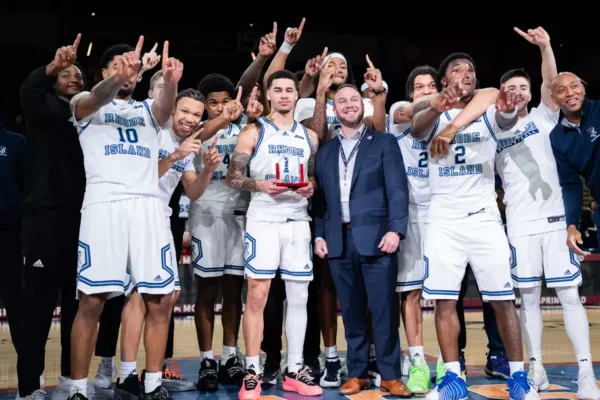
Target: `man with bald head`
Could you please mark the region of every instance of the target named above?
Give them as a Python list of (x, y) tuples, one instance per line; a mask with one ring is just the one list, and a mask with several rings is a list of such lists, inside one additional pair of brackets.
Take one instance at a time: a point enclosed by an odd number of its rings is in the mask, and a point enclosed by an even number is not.
[(322, 193), (314, 198), (313, 207), (315, 218), (315, 252), (320, 258), (329, 260), (331, 275), (336, 288), (344, 322), (348, 349), (347, 362), (349, 380), (340, 389), (341, 395), (353, 395), (369, 386), (368, 372), (369, 356), (368, 319), (367, 310), (371, 312), (376, 358), (381, 379), (380, 390), (396, 396), (409, 396), (410, 392), (400, 380), (400, 347), (394, 303), (397, 272), (397, 252), (400, 241), (406, 234), (408, 218), (408, 185), (401, 154), (394, 137), (369, 128), (364, 120), (364, 106), (361, 94), (355, 86), (343, 83), (336, 91), (333, 100), (333, 111), (339, 120), (340, 130), (333, 138), (325, 143), (317, 154), (316, 167), (316, 180)]
[(573, 252), (579, 255), (585, 255), (579, 247), (583, 242), (577, 226), (582, 210), (582, 196), (583, 186), (581, 177), (585, 178), (585, 183), (594, 199), (600, 201), (600, 156), (598, 147), (600, 135), (600, 102), (593, 100), (587, 99), (584, 85), (578, 76), (570, 72), (564, 72), (557, 75), (552, 81), (552, 100), (561, 108), (558, 123), (552, 131), (550, 137), (553, 152), (556, 160), (560, 184), (562, 189), (568, 235), (567, 244)]

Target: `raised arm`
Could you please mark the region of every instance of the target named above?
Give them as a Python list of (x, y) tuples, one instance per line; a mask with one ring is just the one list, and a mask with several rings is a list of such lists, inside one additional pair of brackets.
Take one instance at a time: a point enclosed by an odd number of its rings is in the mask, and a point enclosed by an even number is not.
[(507, 131), (513, 128), (516, 124), (518, 120), (518, 113), (517, 104), (521, 98), (520, 94), (507, 91), (506, 87), (503, 85), (500, 90), (497, 97), (496, 106), (495, 120), (500, 130)]
[(74, 117), (79, 121), (91, 116), (95, 113), (102, 107), (114, 99), (122, 85), (137, 74), (141, 64), (140, 55), (143, 44), (144, 37), (140, 36), (138, 43), (135, 50), (126, 53), (117, 59), (117, 69), (115, 74), (105, 79), (96, 85), (91, 91), (78, 97), (74, 105)]
[(238, 119), (241, 114), (244, 110), (242, 104), (241, 104), (242, 88), (238, 87), (237, 97), (231, 100), (224, 105), (222, 113), (217, 117), (207, 121), (203, 125), (203, 131), (200, 135), (201, 141), (206, 141), (213, 137), (219, 130), (227, 128), (229, 124)]
[(157, 100), (152, 103), (152, 112), (161, 127), (165, 128), (172, 114), (178, 88), (178, 83), (182, 77), (183, 69), (183, 63), (177, 59), (173, 58), (169, 58), (169, 42), (166, 40), (163, 46), (162, 63), (162, 69), (164, 81), (164, 84)]
[[(246, 98), (248, 93), (250, 92), (259, 80), (261, 71), (262, 71), (268, 59), (275, 53), (276, 43), (277, 23), (274, 21), (273, 30), (260, 39), (258, 55), (245, 71), (237, 84), (243, 91), (243, 98)], [(268, 70), (265, 75), (269, 73)], [(275, 58), (272, 62), (275, 62)]]
[[(72, 66), (76, 60), (77, 49), (81, 39), (81, 34), (78, 34), (73, 44), (69, 46), (65, 46), (60, 48), (56, 51), (54, 59), (46, 67), (41, 67), (31, 72), (24, 81), (21, 87), (20, 94), (21, 105), (24, 111), (26, 118), (37, 121), (42, 121), (49, 114), (49, 108), (46, 96), (51, 92), (57, 81), (57, 76), (64, 71), (65, 74), (69, 73), (66, 69)], [(77, 80), (83, 82), (83, 76), (78, 76)], [(68, 99), (63, 99), (68, 102)]]
[[(284, 41), (280, 48), (271, 62), (263, 78), (263, 90), (266, 91), (268, 78), (275, 72), (285, 69), (285, 64), (290, 53), (301, 37), (305, 22), (305, 18), (303, 18), (298, 28), (288, 28), (285, 33)], [(275, 41), (277, 29), (277, 25), (275, 22), (273, 32), (270, 34), (272, 39), (271, 46), (271, 54), (273, 53), (276, 45)], [(261, 41), (261, 47), (263, 44), (261, 39)]]
[(161, 178), (176, 162), (186, 158), (190, 153), (195, 153), (193, 154), (198, 155), (201, 150), (202, 142), (197, 138), (202, 132), (202, 127), (201, 129), (187, 137), (185, 141), (172, 153), (168, 157), (164, 158), (159, 161), (159, 178)]
[(378, 131), (383, 133), (387, 133), (386, 120), (386, 93), (384, 90), (381, 71), (375, 67), (367, 54), (366, 58), (368, 65), (367, 71), (364, 76), (364, 79), (368, 86), (373, 90), (376, 95), (374, 99), (373, 98), (374, 110), (373, 115), (365, 118), (366, 124)]
[(543, 80), (541, 88), (541, 98), (545, 106), (553, 112), (558, 112), (558, 106), (552, 101), (551, 94), (551, 82), (557, 74), (557, 68), (556, 61), (550, 41), (549, 34), (541, 27), (534, 29), (529, 29), (527, 33), (524, 32), (515, 26), (514, 30), (529, 42), (536, 45), (540, 48), (542, 61), (542, 68), (541, 66)]
[(328, 49), (329, 48), (325, 47), (322, 54), (308, 60), (305, 67), (305, 71), (303, 76), (299, 84), (299, 98), (306, 98), (310, 97), (315, 90), (315, 77), (319, 75), (323, 67), (323, 62), (327, 55)]
[(330, 87), (333, 81), (334, 67), (326, 67), (321, 70), (317, 90), (315, 102), (315, 109), (312, 118), (305, 120), (304, 124), (317, 133), (321, 144), (327, 140), (327, 135), (328, 131), (327, 127), (326, 106), (326, 94)]

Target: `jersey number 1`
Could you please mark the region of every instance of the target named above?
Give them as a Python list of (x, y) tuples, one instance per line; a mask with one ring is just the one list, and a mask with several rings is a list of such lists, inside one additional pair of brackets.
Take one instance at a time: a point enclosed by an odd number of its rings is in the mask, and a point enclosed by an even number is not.
[(119, 140), (122, 142), (136, 143), (138, 142), (138, 138), (137, 131), (132, 128), (126, 129), (124, 133), (122, 128), (117, 128), (119, 135)]

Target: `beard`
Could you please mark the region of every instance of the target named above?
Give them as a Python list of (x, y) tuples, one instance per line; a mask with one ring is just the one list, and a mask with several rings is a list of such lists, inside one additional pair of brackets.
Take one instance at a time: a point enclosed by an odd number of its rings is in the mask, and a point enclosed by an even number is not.
[(338, 118), (340, 122), (344, 125), (348, 127), (355, 128), (359, 126), (363, 121), (364, 114), (364, 110), (358, 114), (356, 120), (351, 121), (346, 119), (342, 116), (338, 115)]
[(123, 87), (119, 89), (118, 93), (117, 94), (118, 97), (125, 98), (132, 95), (133, 91), (133, 87), (129, 86), (131, 87), (125, 88)]

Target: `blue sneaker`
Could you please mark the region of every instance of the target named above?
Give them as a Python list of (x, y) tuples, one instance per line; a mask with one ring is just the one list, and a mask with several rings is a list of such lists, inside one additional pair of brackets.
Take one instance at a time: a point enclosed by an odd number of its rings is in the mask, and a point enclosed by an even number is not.
[(509, 391), (509, 395), (511, 400), (539, 400), (540, 398), (539, 394), (535, 390), (533, 386), (533, 382), (529, 380), (527, 375), (524, 371), (520, 371), (515, 373), (507, 380), (507, 384)]
[(426, 400), (466, 400), (468, 397), (468, 389), (465, 380), (463, 379), (455, 373), (450, 371), (446, 371), (444, 376), (439, 385), (426, 396)]
[(510, 375), (510, 370), (508, 360), (504, 352), (490, 352), (487, 356), (487, 361), (485, 369), (485, 373), (489, 376), (493, 377), (497, 377), (505, 379), (508, 379)]
[(459, 360), (461, 371), (461, 375), (464, 380), (466, 380), (467, 373), (467, 369), (465, 357), (464, 352), (460, 351), (459, 354)]

